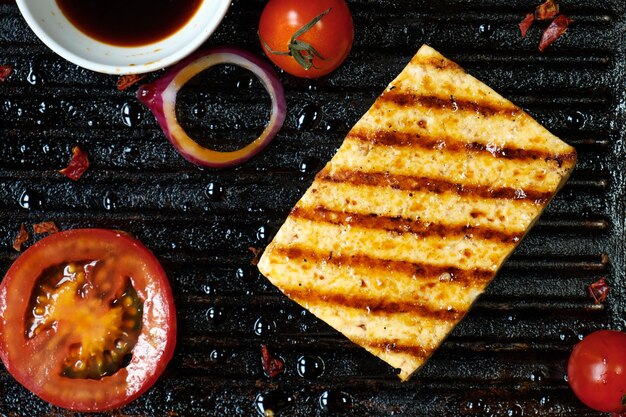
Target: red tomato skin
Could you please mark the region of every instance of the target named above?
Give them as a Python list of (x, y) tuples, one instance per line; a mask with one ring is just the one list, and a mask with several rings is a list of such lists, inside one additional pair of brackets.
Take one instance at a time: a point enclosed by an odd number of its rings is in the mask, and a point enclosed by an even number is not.
[(570, 357), (568, 365), (568, 381), (575, 394), (587, 406), (598, 411), (607, 412), (622, 412), (626, 410), (622, 402), (626, 395), (626, 333), (610, 330), (601, 330), (590, 334), (575, 346)]
[[(176, 316), (172, 291), (164, 271), (155, 256), (140, 242), (124, 232), (101, 229), (75, 229), (49, 235), (33, 245), (11, 265), (0, 285), (0, 358), (8, 371), (19, 383), (42, 399), (54, 405), (74, 411), (87, 412), (105, 411), (121, 407), (137, 398), (151, 387), (163, 372), (173, 355), (176, 343)], [(110, 246), (132, 254), (141, 261), (152, 276), (145, 288), (136, 289), (145, 300), (146, 311), (155, 307), (159, 311), (152, 329), (157, 327), (162, 331), (157, 339), (146, 336), (143, 341), (139, 341), (133, 351), (133, 358), (128, 366), (119, 371), (128, 382), (125, 389), (111, 388), (99, 398), (84, 399), (77, 395), (77, 390), (97, 391), (99, 382), (106, 384), (116, 378), (117, 374), (97, 380), (78, 379), (66, 381), (56, 378), (54, 364), (32, 362), (26, 355), (34, 347), (24, 344), (16, 346), (24, 332), (22, 327), (15, 320), (7, 319), (8, 311), (14, 316), (24, 317), (36, 277), (26, 281), (20, 272), (25, 268), (42, 270), (50, 265), (50, 259), (37, 255), (39, 251), (51, 250), (61, 242), (80, 238), (101, 240)], [(45, 389), (46, 384), (50, 385), (50, 380), (52, 385), (67, 389), (67, 397), (60, 397)], [(36, 382), (31, 375), (40, 368), (46, 375)], [(35, 348), (41, 348), (53, 352), (50, 356), (59, 357), (59, 353), (39, 343)], [(74, 255), (76, 260), (81, 260), (80, 256)], [(150, 306), (146, 304), (159, 304)]]
[[(317, 0), (313, 1), (299, 0), (270, 0), (262, 12), (259, 27), (262, 48), (270, 60), (289, 74), (304, 78), (317, 78), (332, 72), (344, 62), (350, 52), (354, 39), (354, 27), (352, 17), (348, 7), (344, 0)], [(297, 38), (311, 44), (324, 59), (314, 58), (312, 68), (305, 70), (293, 57), (273, 54), (265, 47), (265, 41), (273, 51), (288, 51), (288, 45), (292, 36), (302, 27), (329, 8), (333, 9), (307, 32)]]

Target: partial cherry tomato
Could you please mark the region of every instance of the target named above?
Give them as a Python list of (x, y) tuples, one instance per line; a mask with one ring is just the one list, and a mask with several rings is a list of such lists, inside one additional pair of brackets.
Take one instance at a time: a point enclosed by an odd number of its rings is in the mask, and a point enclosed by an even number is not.
[(292, 75), (307, 78), (316, 78), (327, 74), (336, 69), (346, 58), (352, 46), (354, 38), (354, 28), (351, 14), (344, 0), (270, 0), (263, 11), (259, 26), (259, 35), (264, 52), (278, 66)]
[(120, 407), (138, 397), (154, 383), (164, 370), (173, 353), (176, 339), (176, 317), (171, 289), (163, 270), (155, 256), (138, 241), (124, 233), (98, 229), (79, 229), (53, 234), (36, 243), (21, 255), (9, 269), (0, 287), (0, 356), (7, 370), (25, 387), (43, 399), (55, 405), (73, 410), (93, 412)]
[(589, 407), (602, 412), (619, 412), (626, 411), (626, 333), (608, 330), (602, 330), (590, 334), (575, 346), (569, 360), (568, 369), (568, 377), (569, 383), (577, 397)]

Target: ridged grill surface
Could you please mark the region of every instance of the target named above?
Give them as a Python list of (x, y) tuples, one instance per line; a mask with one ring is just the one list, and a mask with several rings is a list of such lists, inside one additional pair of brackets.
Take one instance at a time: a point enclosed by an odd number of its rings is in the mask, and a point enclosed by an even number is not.
[[(324, 397), (341, 409), (340, 398), (352, 404), (337, 414), (349, 416), (597, 416), (583, 406), (569, 389), (564, 374), (570, 349), (583, 336), (599, 328), (626, 329), (626, 286), (624, 248), (624, 132), (626, 128), (626, 5), (620, 0), (560, 0), (562, 11), (575, 20), (568, 34), (543, 54), (536, 51), (541, 29), (535, 26), (524, 41), (516, 24), (539, 3), (531, 0), (415, 0), (349, 0), (356, 27), (355, 47), (345, 64), (332, 75), (312, 82), (281, 74), (289, 107), (286, 125), (266, 151), (240, 168), (204, 171), (184, 161), (169, 144), (148, 111), (134, 99), (135, 87), (121, 93), (115, 86), (117, 78), (77, 68), (48, 50), (27, 27), (14, 3), (0, 0), (0, 65), (14, 64), (14, 74), (0, 86), (0, 271), (3, 275), (18, 254), (10, 247), (20, 225), (52, 220), (62, 228), (102, 227), (126, 230), (141, 239), (161, 260), (174, 288), (180, 327), (177, 351), (166, 372), (152, 390), (122, 410), (103, 415), (130, 416), (255, 416), (260, 398), (285, 405), (280, 416), (325, 416)], [(578, 151), (579, 159), (574, 174), (480, 300), (423, 369), (407, 383), (400, 383), (392, 369), (295, 305), (258, 274), (250, 248), (264, 248), (321, 167), (330, 159), (351, 127), (424, 42), (431, 45), (525, 110)], [(242, 70), (225, 67), (207, 73), (184, 89), (178, 111), (189, 132), (203, 135), (211, 145), (227, 150), (258, 135), (267, 118), (269, 101), (259, 83)], [(264, 0), (235, 0), (223, 24), (207, 44), (233, 44), (261, 53), (255, 29)], [(25, 390), (2, 368), (0, 375), (0, 416), (74, 415), (44, 403)], [(88, 151), (93, 165), (76, 184), (58, 174), (77, 143)], [(286, 361), (285, 374), (269, 379), (261, 368), (261, 343)], [(595, 305), (586, 292), (587, 285), (605, 275), (612, 289), (605, 305)], [(297, 364), (302, 356), (324, 362), (322, 376), (300, 377)]]

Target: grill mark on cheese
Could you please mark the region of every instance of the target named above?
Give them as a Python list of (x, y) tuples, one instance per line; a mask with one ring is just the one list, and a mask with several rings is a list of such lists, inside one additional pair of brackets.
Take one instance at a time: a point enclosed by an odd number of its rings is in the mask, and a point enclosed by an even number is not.
[(539, 205), (546, 204), (552, 196), (553, 192), (543, 192), (530, 189), (518, 189), (507, 187), (493, 188), (488, 186), (461, 184), (439, 179), (394, 174), (378, 172), (365, 172), (349, 170), (336, 170), (331, 173), (328, 169), (323, 169), (315, 179), (322, 181), (340, 183), (348, 183), (354, 185), (365, 185), (384, 188), (388, 187), (406, 191), (427, 191), (437, 194), (452, 192), (462, 196), (474, 195), (486, 199), (524, 200)]
[(510, 148), (512, 147), (497, 147), (492, 145), (475, 142), (465, 142), (451, 137), (441, 138), (431, 137), (417, 133), (379, 130), (375, 131), (353, 129), (347, 137), (374, 144), (393, 147), (409, 147), (430, 150), (442, 149), (448, 152), (463, 153), (469, 152), (479, 154), (491, 155), (496, 158), (512, 160), (534, 160), (555, 161), (560, 167), (565, 163), (572, 164), (576, 159), (576, 153), (554, 154), (540, 150)]
[(352, 338), (352, 341), (362, 346), (380, 350), (407, 354), (415, 358), (426, 359), (432, 354), (433, 349), (427, 349), (418, 345), (405, 345), (394, 342), (374, 342), (368, 339)]
[(504, 115), (512, 118), (523, 113), (521, 109), (512, 105), (507, 107), (488, 103), (483, 103), (475, 101), (456, 98), (453, 96), (446, 98), (430, 95), (421, 95), (415, 92), (404, 92), (397, 89), (386, 90), (379, 98), (374, 105), (377, 109), (387, 103), (392, 103), (398, 106), (409, 107), (419, 105), (431, 109), (449, 110), (451, 112), (463, 111), (477, 113), (484, 117), (499, 115)]
[(421, 263), (398, 260), (391, 260), (372, 257), (364, 254), (340, 255), (329, 253), (321, 253), (310, 250), (292, 246), (273, 246), (272, 251), (272, 256), (278, 256), (294, 260), (298, 259), (305, 263), (311, 262), (331, 264), (338, 267), (344, 266), (353, 268), (360, 267), (382, 271), (394, 271), (403, 273), (416, 279), (438, 279), (442, 282), (453, 282), (468, 286), (482, 285), (490, 281), (496, 273), (491, 270), (478, 268), (468, 269), (462, 269), (452, 266)]
[(303, 300), (310, 305), (315, 304), (324, 303), (362, 310), (366, 310), (368, 314), (381, 315), (389, 315), (405, 313), (410, 313), (425, 318), (429, 318), (439, 320), (460, 320), (466, 312), (453, 309), (438, 309), (419, 302), (402, 300), (394, 301), (389, 301), (384, 299), (355, 295), (346, 296), (341, 294), (333, 293), (324, 293), (316, 291), (312, 289), (288, 288), (282, 288), (283, 292), (289, 297), (295, 300)]
[(334, 225), (351, 226), (389, 231), (400, 234), (409, 233), (422, 237), (436, 235), (444, 238), (450, 235), (476, 237), (481, 239), (501, 242), (505, 244), (513, 244), (519, 242), (523, 236), (523, 233), (507, 233), (497, 229), (484, 226), (450, 225), (435, 223), (428, 223), (398, 216), (392, 217), (373, 214), (368, 215), (356, 213), (335, 211), (321, 206), (311, 209), (307, 209), (297, 206), (290, 213), (294, 217), (316, 222), (326, 222)]

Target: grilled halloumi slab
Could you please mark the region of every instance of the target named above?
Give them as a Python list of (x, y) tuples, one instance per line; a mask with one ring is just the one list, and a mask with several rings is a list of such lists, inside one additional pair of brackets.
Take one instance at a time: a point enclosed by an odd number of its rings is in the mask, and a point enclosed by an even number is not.
[(299, 201), (259, 261), (259, 270), (280, 290), (353, 341), (399, 370), (400, 379), (406, 380), (434, 352), (475, 301), (563, 183), (575, 165), (576, 151), (533, 120), (529, 115), (428, 46), (423, 46), (399, 76), (394, 80), (350, 132), (340, 148)]

